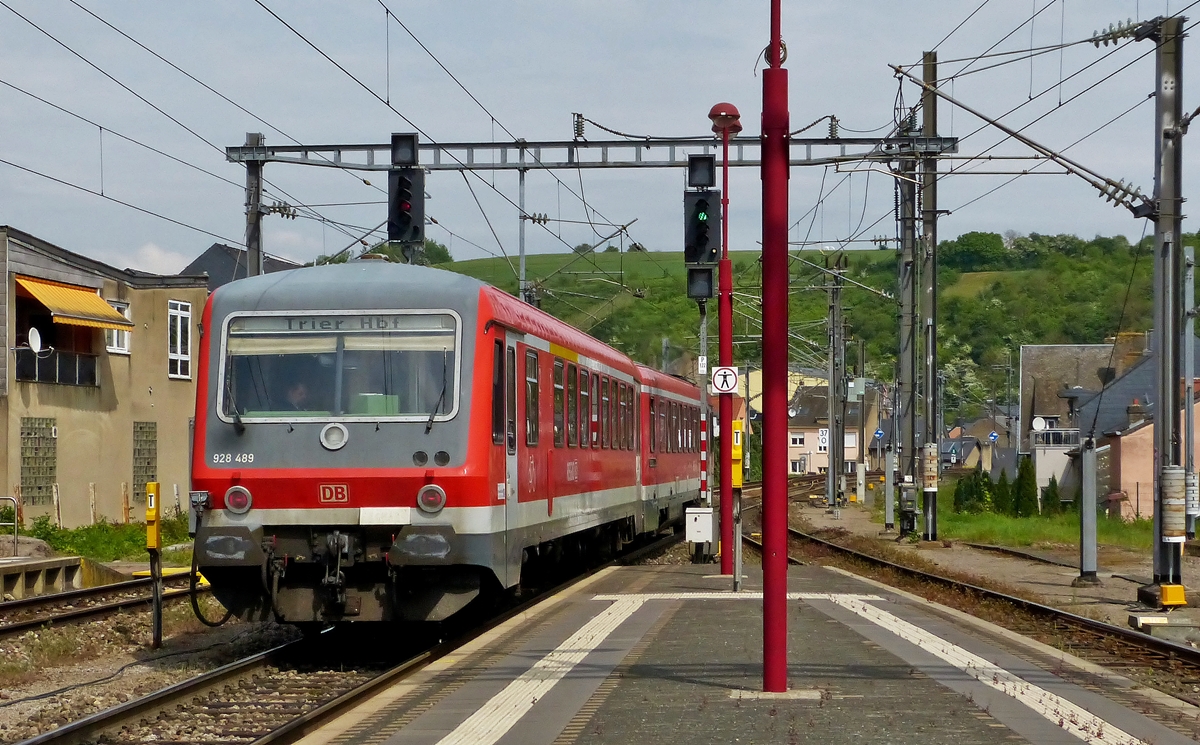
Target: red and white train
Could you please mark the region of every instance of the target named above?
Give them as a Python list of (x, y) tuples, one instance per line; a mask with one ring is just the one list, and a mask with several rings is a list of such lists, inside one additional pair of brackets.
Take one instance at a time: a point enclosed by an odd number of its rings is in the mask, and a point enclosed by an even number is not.
[(620, 352), (491, 286), (453, 272), (374, 261), (359, 261), (259, 276), (225, 285), (212, 294), (204, 311), (193, 454), (193, 511), (196, 561), (221, 602), (240, 618), (275, 618), (293, 623), (363, 620), (438, 620), (450, 617), (482, 592), (515, 587), (530, 568), (575, 552), (615, 548), (680, 517), (685, 505), (700, 498), (699, 390), (686, 382), (639, 365)]

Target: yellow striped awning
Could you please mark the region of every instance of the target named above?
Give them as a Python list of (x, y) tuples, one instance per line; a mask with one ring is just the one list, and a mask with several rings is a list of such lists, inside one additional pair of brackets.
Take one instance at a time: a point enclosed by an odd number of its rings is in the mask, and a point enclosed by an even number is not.
[(126, 330), (133, 328), (133, 324), (97, 294), (94, 289), (17, 275), (15, 279), (18, 285), (26, 290), (51, 311), (53, 321), (61, 324), (105, 329)]

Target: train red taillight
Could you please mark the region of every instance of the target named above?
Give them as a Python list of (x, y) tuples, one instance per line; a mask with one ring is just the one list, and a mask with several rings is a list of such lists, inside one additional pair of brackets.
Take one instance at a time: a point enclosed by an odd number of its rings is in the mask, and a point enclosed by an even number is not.
[(429, 484), (424, 486), (418, 491), (417, 500), (418, 507), (423, 511), (427, 513), (434, 514), (441, 511), (444, 507), (446, 503), (446, 493), (441, 487), (434, 484)]
[(225, 495), (225, 506), (227, 510), (236, 514), (244, 514), (249, 511), (252, 505), (252, 497), (248, 489), (242, 486), (233, 486), (228, 489)]

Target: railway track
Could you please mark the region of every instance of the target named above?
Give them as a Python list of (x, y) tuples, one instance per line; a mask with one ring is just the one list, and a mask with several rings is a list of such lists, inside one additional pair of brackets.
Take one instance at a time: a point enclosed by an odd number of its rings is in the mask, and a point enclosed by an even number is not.
[[(149, 604), (152, 600), (150, 578), (139, 578), (133, 580), (96, 587), (38, 596), (0, 603), (0, 638), (10, 637), (46, 625), (89, 619)], [(164, 579), (164, 601), (188, 596), (188, 575), (175, 575)], [(198, 591), (208, 592), (207, 585), (202, 585)]]
[[(441, 629), (451, 640), (440, 642), (430, 639), (430, 625), (414, 626), (413, 633), (397, 633), (395, 628), (363, 631), (363, 627), (340, 628), (271, 649), (24, 741), (21, 745), (73, 745), (85, 743), (116, 745), (150, 742), (167, 745), (201, 742), (222, 745), (278, 745), (293, 742), (389, 685), (395, 683), (473, 639), (608, 565), (633, 562), (682, 541), (682, 534), (674, 534), (635, 549), (504, 610), (481, 623), (469, 622), (459, 628)], [(425, 637), (426, 643), (409, 641)]]
[[(1127, 628), (1089, 618), (1025, 598), (916, 568), (806, 533), (789, 526), (789, 563), (812, 563), (795, 557), (790, 549), (817, 547), (826, 554), (848, 559), (852, 564), (849, 568), (861, 574), (874, 575), (888, 584), (897, 585), (896, 579), (908, 580), (904, 589), (977, 616), (981, 604), (1012, 610), (1008, 612), (989, 614), (993, 622), (1019, 634), (1045, 642), (1091, 662), (1115, 669), (1199, 707), (1200, 698), (1191, 688), (1200, 684), (1200, 649), (1156, 637)], [(761, 553), (762, 543), (743, 537), (744, 542)], [(789, 497), (799, 492), (789, 486)]]

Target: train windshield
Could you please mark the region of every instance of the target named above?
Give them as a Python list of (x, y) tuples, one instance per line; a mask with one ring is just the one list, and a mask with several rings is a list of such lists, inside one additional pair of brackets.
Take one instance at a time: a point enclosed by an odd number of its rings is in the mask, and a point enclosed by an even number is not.
[(327, 314), (239, 316), (230, 321), (224, 350), (223, 381), (218, 395), (219, 409), (225, 418), (237, 416), (244, 420), (310, 417), (419, 420), (448, 419), (457, 412), (457, 362), (458, 324), (455, 316), (445, 313), (415, 314)]

